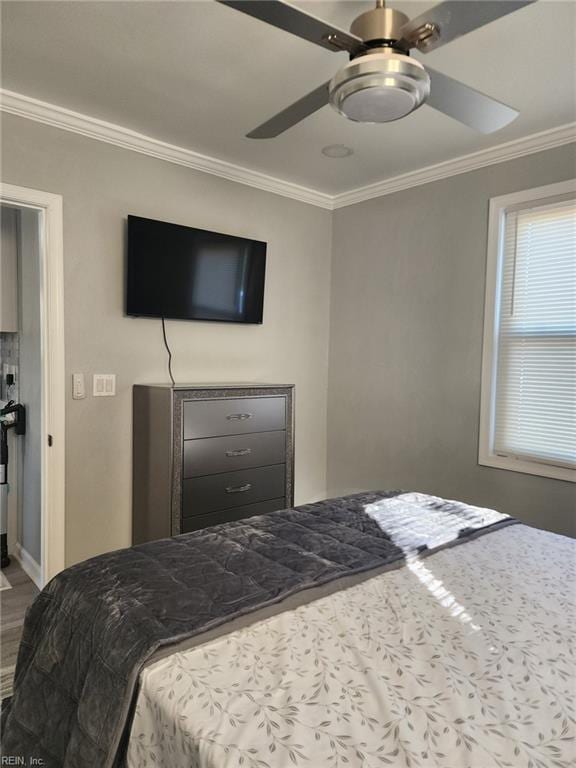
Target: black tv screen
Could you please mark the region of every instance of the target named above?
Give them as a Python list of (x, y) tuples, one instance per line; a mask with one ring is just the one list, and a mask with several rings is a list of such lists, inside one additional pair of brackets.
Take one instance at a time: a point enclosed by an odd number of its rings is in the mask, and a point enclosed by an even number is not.
[(254, 240), (128, 215), (128, 241), (126, 310), (128, 315), (177, 319), (218, 321), (242, 323), (262, 323), (266, 256), (266, 243)]

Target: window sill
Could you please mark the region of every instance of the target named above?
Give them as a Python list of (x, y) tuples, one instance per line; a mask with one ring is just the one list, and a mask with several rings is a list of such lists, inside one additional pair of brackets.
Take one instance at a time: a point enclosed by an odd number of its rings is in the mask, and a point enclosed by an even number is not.
[(478, 461), (479, 465), (533, 475), (576, 483), (576, 469), (564, 467), (559, 467), (547, 464), (508, 457), (504, 457), (489, 453), (487, 454), (481, 454)]

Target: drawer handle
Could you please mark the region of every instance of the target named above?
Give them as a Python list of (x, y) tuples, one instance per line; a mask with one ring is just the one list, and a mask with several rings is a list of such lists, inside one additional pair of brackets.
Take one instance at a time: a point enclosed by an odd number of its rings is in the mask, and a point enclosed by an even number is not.
[(227, 421), (228, 420), (235, 421), (242, 421), (250, 419), (253, 417), (253, 413), (238, 413), (236, 414), (230, 414), (226, 416)]
[(249, 455), (253, 452), (250, 448), (245, 448), (241, 449), (229, 450), (225, 451), (225, 455), (228, 457), (239, 457)]
[(226, 493), (239, 493), (249, 491), (252, 487), (252, 483), (247, 483), (240, 486), (229, 486), (225, 488)]

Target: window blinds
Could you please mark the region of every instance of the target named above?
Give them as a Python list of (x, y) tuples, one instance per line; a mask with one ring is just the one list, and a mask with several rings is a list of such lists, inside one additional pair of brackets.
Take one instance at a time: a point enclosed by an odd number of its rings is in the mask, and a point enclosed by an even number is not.
[(540, 206), (507, 211), (505, 215), (501, 265), (493, 435), (493, 451), (498, 455), (548, 463), (557, 466), (576, 467), (576, 200), (560, 199), (553, 203)]

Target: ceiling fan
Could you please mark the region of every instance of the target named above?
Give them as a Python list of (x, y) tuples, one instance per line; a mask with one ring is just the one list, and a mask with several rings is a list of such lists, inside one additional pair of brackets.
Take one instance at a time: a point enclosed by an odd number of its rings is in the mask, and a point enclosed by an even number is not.
[(409, 56), (412, 48), (426, 53), (536, 1), (532, 0), (482, 0), (478, 3), (467, 0), (447, 0), (411, 20), (402, 12), (385, 7), (385, 0), (376, 0), (376, 8), (357, 16), (348, 33), (281, 0), (216, 0), (225, 5), (332, 51), (348, 51), (350, 60), (335, 76), (246, 135), (250, 138), (263, 139), (276, 137), (329, 103), (337, 111), (353, 121), (372, 123), (390, 122), (406, 116), (425, 103), (437, 110), (483, 133), (492, 133), (513, 121), (519, 114), (516, 110), (481, 93), (448, 76), (423, 65)]

